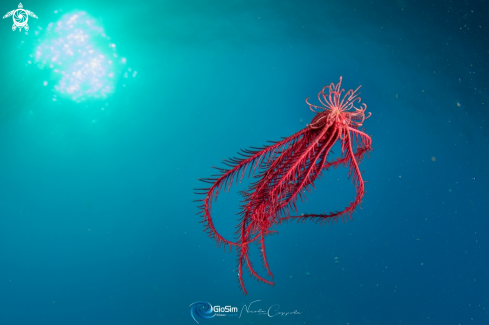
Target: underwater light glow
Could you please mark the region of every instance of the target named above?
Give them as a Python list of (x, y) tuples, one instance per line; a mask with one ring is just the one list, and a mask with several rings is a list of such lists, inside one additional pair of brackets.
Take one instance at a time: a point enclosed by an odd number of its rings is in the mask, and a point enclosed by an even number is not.
[(126, 59), (118, 57), (115, 46), (94, 19), (84, 12), (75, 12), (63, 16), (55, 23), (49, 23), (44, 37), (36, 48), (35, 59), (39, 67), (52, 69), (58, 82), (54, 87), (61, 96), (70, 98), (75, 101), (80, 102), (88, 99), (105, 98), (114, 92), (117, 78), (126, 63)]

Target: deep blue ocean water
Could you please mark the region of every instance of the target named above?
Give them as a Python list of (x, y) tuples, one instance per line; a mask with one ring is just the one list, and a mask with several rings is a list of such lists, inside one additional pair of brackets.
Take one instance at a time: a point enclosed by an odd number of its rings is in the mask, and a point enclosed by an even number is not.
[[(24, 9), (34, 12), (38, 18), (28, 17), (29, 32), (12, 30), (12, 16), (1, 20), (0, 129), (0, 325), (133, 324), (196, 324), (188, 306), (197, 301), (238, 308), (239, 313), (196, 320), (205, 325), (220, 324), (489, 324), (489, 277), (488, 138), (489, 6), (487, 1), (199, 1), (176, 0), (147, 2), (121, 1), (23, 1)], [(319, 90), (342, 77), (345, 89), (361, 87), (361, 96), (372, 116), (363, 123), (375, 149), (361, 165), (367, 193), (349, 222), (325, 226), (290, 223), (276, 228), (280, 234), (267, 238), (267, 253), (276, 286), (270, 287), (246, 276), (247, 297), (238, 288), (235, 252), (224, 252), (204, 233), (193, 189), (204, 186), (199, 180), (215, 173), (211, 166), (224, 167), (222, 160), (235, 155), (240, 149), (282, 139), (305, 127), (314, 116), (304, 100), (311, 96), (313, 103)], [(343, 209), (355, 196), (346, 167), (327, 171), (306, 203), (299, 206), (299, 213), (319, 213)], [(231, 239), (239, 212), (238, 191), (246, 188), (246, 181), (220, 196), (213, 211), (218, 232)], [(262, 315), (256, 311), (277, 308), (290, 315)], [(18, 8), (17, 2), (2, 1), (3, 14)], [(84, 21), (70, 26), (73, 15)], [(256, 258), (257, 270), (266, 275)], [(252, 256), (258, 257), (258, 248), (253, 247)], [(337, 157), (342, 149), (333, 147)]]

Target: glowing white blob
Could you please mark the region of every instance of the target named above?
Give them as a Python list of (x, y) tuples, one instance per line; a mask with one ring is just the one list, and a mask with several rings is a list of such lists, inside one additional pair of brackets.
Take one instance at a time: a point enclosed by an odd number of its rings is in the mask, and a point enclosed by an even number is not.
[(98, 26), (97, 22), (85, 12), (76, 12), (64, 15), (57, 22), (48, 24), (44, 38), (36, 49), (35, 54), (35, 59), (40, 68), (52, 68), (59, 81), (53, 88), (61, 95), (79, 102), (89, 99), (103, 99), (114, 92), (115, 85), (122, 66), (122, 62), (113, 62), (107, 58), (114, 57), (116, 45), (108, 41), (102, 28)]

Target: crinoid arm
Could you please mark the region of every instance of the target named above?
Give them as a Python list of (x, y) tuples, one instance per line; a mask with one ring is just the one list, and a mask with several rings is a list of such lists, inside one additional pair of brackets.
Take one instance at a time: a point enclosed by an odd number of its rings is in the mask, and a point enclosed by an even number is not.
[[(363, 179), (359, 168), (359, 164), (363, 158), (371, 149), (371, 138), (364, 133), (355, 129), (349, 129), (354, 133), (355, 137), (352, 138), (348, 132), (342, 141), (342, 147), (344, 156), (339, 158), (332, 162), (324, 165), (323, 169), (326, 170), (332, 167), (344, 166), (349, 165), (349, 172), (348, 176), (351, 180), (356, 189), (355, 199), (346, 207), (342, 211), (332, 212), (325, 214), (303, 214), (299, 216), (289, 216), (281, 218), (280, 222), (283, 223), (293, 220), (300, 222), (313, 221), (320, 224), (328, 224), (338, 220), (339, 218), (343, 218), (344, 221), (351, 219), (351, 215), (360, 204), (363, 196), (365, 192)], [(356, 144), (358, 148), (354, 153), (353, 149), (353, 144)]]
[[(274, 282), (268, 280), (259, 275), (254, 269), (253, 263), (251, 262), (249, 254), (249, 245), (247, 244), (241, 246), (237, 248), (238, 254), (237, 262), (238, 264), (238, 280), (239, 286), (245, 295), (248, 293), (245, 287), (243, 277), (243, 272), (245, 268), (247, 268), (251, 277), (255, 279), (260, 282), (273, 286), (275, 285)], [(264, 263), (270, 277), (273, 278), (273, 276), (268, 267), (268, 264), (265, 256), (262, 255), (262, 260)], [(262, 235), (260, 240), (261, 246), (264, 250), (264, 238)]]
[[(271, 145), (260, 148), (252, 148), (252, 150), (242, 150), (240, 158), (231, 158), (224, 162), (230, 169), (217, 168), (221, 173), (213, 178), (201, 179), (202, 181), (212, 184), (211, 188), (199, 189), (200, 194), (205, 194), (200, 212), (203, 216), (202, 222), (205, 226), (205, 230), (218, 246), (222, 245), (236, 248), (238, 255), (238, 278), (240, 288), (247, 294), (244, 284), (243, 277), (244, 268), (247, 268), (251, 276), (259, 281), (274, 286), (273, 282), (262, 277), (255, 271), (249, 256), (249, 244), (258, 240), (261, 247), (261, 253), (262, 261), (269, 275), (273, 277), (268, 265), (265, 249), (264, 237), (274, 232), (265, 227), (257, 221), (257, 215), (256, 206), (263, 202), (261, 196), (256, 194), (261, 193), (275, 177), (274, 170), (280, 170), (280, 166), (290, 159), (309, 137), (310, 129), (306, 128), (291, 136)], [(247, 171), (249, 176), (254, 176), (259, 179), (247, 190), (240, 193), (245, 198), (241, 207), (243, 212), (236, 233), (238, 237), (236, 241), (230, 241), (222, 237), (216, 230), (211, 217), (211, 206), (222, 189), (229, 189), (235, 181), (240, 183)], [(268, 215), (262, 215), (264, 220), (268, 220)]]
[[(243, 269), (247, 268), (251, 276), (259, 281), (274, 286), (273, 282), (262, 277), (256, 272), (249, 257), (248, 244), (256, 240), (261, 252), (260, 256), (264, 268), (273, 280), (273, 276), (268, 263), (265, 244), (265, 237), (276, 232), (270, 228), (279, 223), (279, 215), (283, 213), (288, 214), (288, 209), (294, 209), (297, 197), (302, 197), (304, 192), (313, 186), (313, 182), (320, 173), (321, 166), (325, 164), (328, 153), (339, 135), (336, 129), (326, 127), (322, 130), (318, 130), (308, 127), (302, 137), (285, 150), (281, 150), (280, 155), (273, 160), (267, 162), (264, 167), (265, 171), (255, 176), (260, 179), (252, 185), (243, 195), (245, 199), (242, 206), (242, 220), (237, 232), (241, 235), (239, 241), (242, 245), (238, 249), (238, 256), (239, 284), (242, 290), (246, 292), (242, 276)], [(329, 137), (324, 136), (331, 133)]]
[(219, 247), (221, 244), (234, 246), (242, 244), (224, 239), (215, 229), (211, 216), (211, 210), (212, 204), (217, 198), (222, 189), (229, 189), (232, 185), (234, 181), (238, 182), (242, 180), (247, 171), (249, 176), (253, 175), (260, 169), (262, 165), (274, 160), (285, 150), (286, 150), (303, 136), (307, 129), (303, 129), (293, 135), (271, 145), (260, 148), (255, 148), (244, 150), (238, 154), (243, 157), (226, 159), (223, 163), (231, 168), (229, 169), (215, 167), (220, 173), (211, 178), (199, 179), (206, 183), (213, 184), (208, 188), (204, 188), (196, 189), (196, 194), (207, 195), (203, 200), (197, 200), (204, 203), (198, 207), (202, 210), (198, 213), (203, 215), (203, 219), (201, 222), (205, 225), (205, 230), (211, 238), (214, 238)]

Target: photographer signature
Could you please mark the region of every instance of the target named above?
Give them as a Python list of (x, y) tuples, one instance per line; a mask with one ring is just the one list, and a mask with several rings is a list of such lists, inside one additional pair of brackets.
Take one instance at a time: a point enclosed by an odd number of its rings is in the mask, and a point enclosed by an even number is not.
[(264, 310), (261, 308), (254, 310), (251, 309), (251, 305), (256, 302), (258, 302), (261, 300), (255, 300), (248, 305), (244, 305), (241, 310), (239, 317), (240, 319), (243, 312), (261, 315), (266, 315), (269, 317), (281, 316), (294, 315), (299, 315), (302, 313), (295, 310), (291, 312), (287, 312), (279, 311), (281, 305), (275, 304), (271, 306), (266, 310)]

